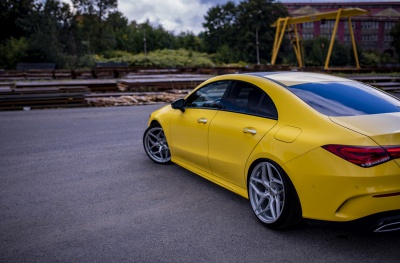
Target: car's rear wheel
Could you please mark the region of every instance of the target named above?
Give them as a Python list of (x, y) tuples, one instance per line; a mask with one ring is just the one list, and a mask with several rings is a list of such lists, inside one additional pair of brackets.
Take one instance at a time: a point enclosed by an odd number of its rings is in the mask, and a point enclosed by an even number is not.
[(147, 155), (155, 162), (161, 164), (165, 164), (170, 162), (171, 156), (166, 138), (163, 130), (159, 124), (153, 124), (147, 128), (144, 134), (143, 139), (143, 144)]
[(249, 197), (252, 208), (255, 214), (260, 221), (267, 226), (274, 229), (282, 229), (299, 223), (301, 219), (301, 206), (297, 194), (293, 185), (290, 180), (281, 168), (273, 162), (268, 160), (263, 160), (255, 165), (251, 172), (249, 179), (248, 186)]

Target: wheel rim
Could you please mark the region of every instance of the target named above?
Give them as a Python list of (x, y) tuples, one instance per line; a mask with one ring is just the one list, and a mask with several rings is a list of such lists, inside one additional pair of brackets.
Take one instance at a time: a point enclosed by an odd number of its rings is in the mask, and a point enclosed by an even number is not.
[(145, 136), (144, 144), (145, 146), (146, 152), (148, 153), (149, 157), (153, 159), (155, 161), (161, 163), (165, 163), (169, 161), (170, 161), (171, 157), (168, 145), (166, 140), (165, 135), (161, 127), (154, 127), (150, 129), (149, 129)]
[(261, 221), (265, 223), (273, 223), (277, 221), (283, 211), (285, 199), (285, 190), (282, 175), (275, 165), (269, 162), (262, 162), (255, 166), (251, 174), (249, 182), (249, 197), (254, 212)]

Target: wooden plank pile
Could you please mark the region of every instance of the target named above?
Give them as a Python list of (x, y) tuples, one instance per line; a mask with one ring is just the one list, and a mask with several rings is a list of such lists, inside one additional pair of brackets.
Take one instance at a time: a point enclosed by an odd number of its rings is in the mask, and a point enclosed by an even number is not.
[(129, 70), (128, 63), (122, 62), (97, 62), (93, 73), (94, 77), (97, 78), (101, 79), (108, 78), (120, 78), (126, 76), (129, 72)]
[(128, 92), (108, 94), (90, 94), (86, 95), (86, 100), (90, 106), (100, 107), (121, 106), (148, 105), (155, 104), (162, 104), (169, 103), (179, 98), (183, 98), (188, 94), (190, 90), (172, 90), (167, 92)]
[(24, 72), (24, 77), (27, 79), (53, 79), (55, 75), (53, 75), (56, 65), (55, 63), (18, 63), (16, 69), (16, 70), (20, 72)]
[(64, 86), (32, 87), (26, 88), (21, 88), (14, 86), (2, 86), (0, 89), (0, 110), (23, 110), (38, 109), (51, 108), (74, 107), (86, 107), (87, 103), (85, 100), (85, 95), (91, 91), (85, 86), (76, 86), (72, 87)]
[(80, 80), (56, 81), (19, 81), (15, 83), (16, 88), (39, 88), (52, 87), (63, 86), (68, 87), (85, 86), (92, 92), (118, 92), (117, 80), (111, 79), (98, 80), (94, 79), (89, 79), (85, 80), (84, 79)]
[(208, 75), (203, 75), (185, 74), (175, 75), (163, 74), (161, 75), (147, 75), (149, 76), (132, 75), (118, 82), (118, 87), (120, 91), (136, 92), (153, 91), (157, 92), (162, 91), (178, 89), (192, 89), (211, 77)]

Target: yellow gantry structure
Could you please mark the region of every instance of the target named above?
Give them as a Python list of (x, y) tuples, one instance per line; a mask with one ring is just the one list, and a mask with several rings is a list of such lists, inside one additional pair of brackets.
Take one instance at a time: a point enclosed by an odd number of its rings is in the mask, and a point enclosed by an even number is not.
[(304, 67), (301, 52), (301, 47), (300, 40), (297, 28), (297, 24), (299, 24), (323, 20), (335, 20), (335, 24), (333, 30), (329, 48), (324, 67), (325, 69), (329, 69), (329, 63), (340, 19), (348, 18), (348, 26), (352, 44), (357, 69), (360, 68), (354, 35), (352, 26), (351, 17), (369, 14), (369, 11), (357, 8), (349, 8), (345, 9), (339, 9), (336, 11), (320, 13), (305, 16), (293, 17), (279, 18), (271, 27), (276, 27), (276, 31), (272, 55), (271, 64), (275, 65), (276, 60), (285, 32), (289, 32), (293, 33), (292, 43), (298, 62), (300, 68)]

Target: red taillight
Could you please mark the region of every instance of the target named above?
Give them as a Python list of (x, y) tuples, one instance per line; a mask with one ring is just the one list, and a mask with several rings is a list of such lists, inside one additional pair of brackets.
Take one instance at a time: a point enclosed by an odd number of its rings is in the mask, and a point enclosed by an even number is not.
[(385, 146), (386, 151), (390, 154), (390, 156), (394, 159), (400, 158), (400, 146)]
[(323, 148), (340, 157), (354, 164), (358, 165), (362, 167), (371, 167), (385, 162), (392, 159), (388, 151), (381, 147), (377, 147), (373, 146), (369, 147), (359, 146), (335, 145), (324, 145)]

